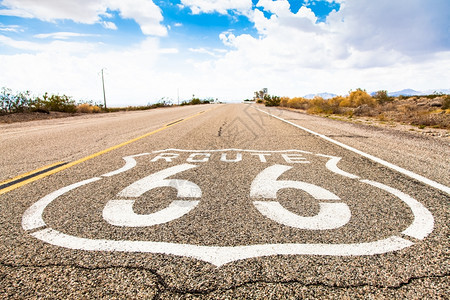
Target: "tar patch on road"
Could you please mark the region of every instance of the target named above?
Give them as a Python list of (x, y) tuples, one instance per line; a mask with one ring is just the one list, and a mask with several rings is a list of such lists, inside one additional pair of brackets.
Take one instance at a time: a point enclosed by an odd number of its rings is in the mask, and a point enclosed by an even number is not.
[(5, 189), (10, 188), (16, 185), (20, 185), (22, 183), (26, 181), (34, 178), (40, 175), (42, 175), (63, 166), (67, 164), (67, 162), (60, 162), (62, 163), (57, 163), (50, 166), (39, 169), (23, 175), (18, 177), (18, 178), (7, 181), (5, 183), (1, 184), (0, 185), (0, 195), (2, 192), (2, 190), (7, 190)]

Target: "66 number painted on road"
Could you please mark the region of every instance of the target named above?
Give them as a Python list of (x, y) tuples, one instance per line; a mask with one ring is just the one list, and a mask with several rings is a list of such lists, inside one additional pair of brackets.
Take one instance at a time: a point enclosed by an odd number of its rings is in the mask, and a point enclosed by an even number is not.
[[(313, 217), (305, 217), (299, 216), (285, 209), (277, 202), (254, 201), (253, 203), (262, 214), (275, 221), (285, 225), (301, 229), (333, 229), (343, 226), (350, 220), (351, 213), (346, 203), (320, 203), (320, 213)], [(145, 215), (137, 214), (133, 211), (134, 200), (110, 200), (106, 205), (103, 211), (103, 217), (109, 223), (116, 226), (139, 227), (156, 225), (172, 221), (188, 213), (198, 205), (200, 201), (175, 200), (165, 209), (154, 213)], [(284, 188), (296, 188), (306, 192), (318, 200), (341, 200), (338, 196), (323, 188), (309, 183), (297, 181), (277, 181), (278, 176), (293, 167), (279, 165), (275, 165), (265, 169), (256, 177), (251, 186), (251, 197), (260, 198), (276, 199), (277, 191)], [(165, 178), (198, 166), (189, 164), (183, 164), (169, 168), (148, 176), (132, 184), (119, 193), (119, 197), (136, 198), (153, 189), (161, 187), (171, 187), (177, 189), (177, 198), (201, 198), (202, 193), (198, 185), (190, 181)]]
[[(338, 256), (373, 255), (399, 250), (413, 245), (412, 241), (395, 235), (373, 242), (346, 244), (302, 244), (298, 243), (278, 244), (265, 244), (238, 246), (208, 246), (148, 241), (89, 239), (66, 234), (48, 227), (42, 217), (46, 207), (57, 198), (75, 189), (98, 181), (106, 177), (111, 177), (133, 169), (137, 164), (135, 158), (152, 154), (145, 153), (124, 157), (126, 164), (118, 170), (64, 187), (35, 202), (24, 214), (22, 220), (22, 227), (34, 237), (53, 245), (73, 249), (92, 251), (111, 251), (161, 253), (190, 257), (206, 261), (218, 266), (237, 260), (263, 256), (284, 254), (291, 255), (331, 255)], [(201, 201), (202, 193), (200, 186), (191, 181), (171, 178), (181, 173), (199, 166), (193, 163), (207, 162), (214, 153), (221, 153), (221, 161), (236, 162), (242, 160), (242, 153), (246, 153), (258, 158), (260, 162), (269, 164), (267, 158), (276, 154), (281, 154), (286, 162), (291, 164), (309, 163), (302, 154), (315, 154), (299, 150), (271, 151), (261, 151), (234, 149), (212, 150), (189, 150), (170, 149), (152, 152), (158, 155), (151, 161), (164, 160), (170, 162), (177, 159), (180, 153), (192, 152), (186, 162), (158, 171), (138, 180), (119, 192), (116, 199), (109, 200), (105, 206), (102, 213), (104, 219), (113, 226), (132, 227), (143, 227), (159, 225), (181, 218), (195, 209)], [(320, 186), (302, 181), (279, 180), (280, 176), (293, 168), (283, 164), (274, 164), (267, 167), (254, 178), (250, 187), (250, 196), (255, 207), (262, 215), (285, 226), (308, 230), (332, 230), (346, 225), (351, 219), (351, 209), (335, 194)], [(326, 168), (333, 173), (362, 182), (392, 194), (409, 206), (414, 217), (413, 223), (401, 234), (417, 239), (423, 239), (432, 232), (434, 224), (433, 216), (421, 203), (400, 191), (375, 181), (361, 179), (357, 176), (338, 169), (337, 164), (342, 158), (320, 154), (314, 155), (327, 158)], [(278, 191), (289, 188), (300, 190), (310, 195), (319, 202), (320, 211), (314, 216), (305, 217), (287, 210), (276, 200)], [(134, 213), (133, 206), (136, 200), (151, 189), (167, 187), (176, 189), (177, 197), (165, 209), (145, 215)], [(235, 152), (234, 159), (226, 158), (229, 152)], [(261, 198), (273, 201), (256, 201)]]

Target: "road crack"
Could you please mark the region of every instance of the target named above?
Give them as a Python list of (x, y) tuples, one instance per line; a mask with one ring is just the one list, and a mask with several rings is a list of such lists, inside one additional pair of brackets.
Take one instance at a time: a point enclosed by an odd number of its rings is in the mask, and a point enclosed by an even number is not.
[(226, 126), (227, 122), (226, 120), (222, 125), (222, 127), (221, 125), (218, 131), (218, 137), (221, 137), (223, 132), (221, 131), (224, 129), (222, 128)]
[[(154, 277), (156, 285), (156, 294), (155, 299), (161, 299), (164, 293), (170, 293), (180, 295), (207, 296), (213, 293), (223, 293), (260, 284), (275, 284), (288, 285), (299, 284), (305, 287), (319, 287), (341, 289), (362, 288), (366, 287), (382, 289), (398, 290), (412, 284), (416, 281), (427, 279), (433, 279), (446, 278), (450, 277), (450, 273), (439, 274), (435, 275), (413, 276), (407, 280), (394, 285), (373, 284), (369, 283), (345, 284), (332, 284), (321, 282), (313, 282), (305, 283), (304, 281), (296, 279), (288, 280), (268, 280), (260, 279), (247, 281), (227, 287), (217, 287), (201, 289), (187, 289), (176, 287), (169, 285), (163, 275), (159, 274), (157, 270), (148, 267), (126, 266), (102, 266), (90, 267), (73, 264), (51, 264), (39, 265), (13, 264), (0, 262), (1, 267), (16, 269), (27, 268), (76, 268), (89, 271), (110, 270), (118, 269), (149, 272)], [(0, 281), (7, 276), (2, 274)]]

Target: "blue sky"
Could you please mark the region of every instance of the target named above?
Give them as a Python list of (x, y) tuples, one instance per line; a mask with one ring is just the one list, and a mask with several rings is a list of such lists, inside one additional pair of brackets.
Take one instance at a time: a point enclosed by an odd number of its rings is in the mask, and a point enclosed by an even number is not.
[(17, 90), (29, 90), (36, 95), (46, 92), (72, 95), (75, 99), (102, 101), (100, 70), (104, 68), (108, 101), (112, 106), (143, 105), (165, 98), (176, 102), (178, 98), (187, 99), (193, 95), (203, 98), (213, 97), (225, 101), (237, 101), (252, 97), (254, 91), (267, 87), (270, 93), (282, 96), (302, 96), (309, 93), (330, 92), (342, 94), (359, 87), (372, 91), (383, 89), (393, 91), (408, 88), (427, 90), (449, 88), (450, 50), (450, 2), (446, 0), (276, 0), (180, 0), (176, 1), (156, 0), (78, 0), (0, 0), (0, 85)]

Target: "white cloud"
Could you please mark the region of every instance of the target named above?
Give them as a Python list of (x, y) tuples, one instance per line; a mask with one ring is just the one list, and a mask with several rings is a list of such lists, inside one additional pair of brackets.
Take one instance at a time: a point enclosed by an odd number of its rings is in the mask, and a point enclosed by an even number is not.
[(91, 43), (83, 42), (73, 42), (63, 41), (71, 36), (78, 36), (81, 34), (73, 33), (67, 33), (64, 32), (60, 33), (55, 33), (39, 35), (34, 37), (41, 38), (53, 38), (57, 40), (49, 43), (38, 43), (29, 41), (17, 40), (6, 36), (0, 35), (0, 44), (16, 49), (32, 53), (39, 53), (43, 52), (48, 53), (52, 53), (52, 55), (60, 54), (71, 55), (85, 55), (97, 49), (100, 44)]
[(229, 10), (233, 10), (246, 15), (251, 11), (252, 5), (252, 0), (181, 0), (182, 6), (181, 4), (180, 8), (189, 7), (193, 14), (208, 13), (212, 13), (216, 12), (220, 14), (227, 14)]
[[(260, 36), (255, 38), (247, 34), (236, 36), (229, 32), (222, 33), (219, 37), (226, 46), (232, 47), (236, 56), (245, 57), (246, 62), (270, 61), (272, 69), (305, 68), (318, 68), (322, 69), (339, 68), (373, 68), (389, 66), (424, 60), (424, 54), (430, 54), (442, 51), (450, 51), (450, 42), (448, 38), (448, 30), (449, 10), (445, 10), (443, 6), (450, 6), (446, 0), (433, 0), (438, 7), (425, 9), (430, 4), (426, 1), (409, 1), (405, 0), (391, 1), (350, 0), (344, 1), (339, 12), (332, 12), (326, 23), (317, 22), (317, 18), (310, 9), (303, 7), (295, 14), (290, 11), (290, 6), (288, 0), (260, 0), (251, 17)], [(266, 17), (263, 11), (272, 13), (271, 17)]]
[(54, 32), (56, 33), (38, 34), (34, 35), (35, 38), (45, 39), (48, 38), (63, 40), (66, 40), (75, 37), (83, 37), (96, 36), (92, 34), (86, 34), (71, 32)]
[(118, 29), (116, 25), (115, 24), (115, 23), (107, 21), (103, 21), (102, 23), (101, 21), (102, 26), (107, 29), (113, 30), (117, 30)]
[(78, 0), (80, 1), (60, 0), (41, 0), (37, 1), (33, 0), (2, 0), (0, 5), (9, 8), (1, 11), (2, 14), (16, 15), (20, 17), (37, 18), (46, 21), (52, 21), (60, 19), (70, 19), (82, 23), (93, 24), (99, 20), (99, 14), (100, 14), (106, 11), (104, 4), (100, 1)]
[(203, 54), (210, 55), (208, 56), (215, 57), (219, 57), (223, 56), (224, 53), (226, 53), (228, 52), (224, 49), (207, 49), (202, 47), (200, 48), (189, 48), (188, 50), (194, 53)]
[(329, 21), (331, 29), (339, 33), (342, 44), (346, 43), (362, 51), (369, 51), (373, 49), (395, 49), (407, 55), (414, 55), (445, 50), (449, 50), (450, 46), (449, 32), (450, 4), (449, 0), (434, 0), (430, 1), (420, 0), (395, 0), (364, 1), (346, 0), (339, 12), (330, 14)]
[(0, 23), (0, 31), (7, 32), (13, 32), (17, 33), (19, 32), (23, 32), (23, 30), (20, 26), (16, 25), (8, 25), (6, 26)]
[[(450, 8), (447, 0), (416, 1), (386, 1), (352, 0), (342, 1), (342, 8), (337, 12), (332, 12), (325, 23), (318, 23), (315, 15), (310, 9), (303, 7), (295, 14), (290, 11), (289, 3), (285, 0), (274, 1), (268, 0), (260, 0), (257, 4), (257, 9), (250, 15), (260, 36), (256, 37), (246, 34), (237, 35), (230, 31), (222, 33), (219, 37), (225, 46), (230, 47), (229, 53), (220, 59), (201, 64), (198, 69), (210, 74), (226, 74), (234, 79), (234, 86), (244, 81), (258, 89), (262, 87), (272, 87), (271, 92), (281, 95), (297, 96), (311, 92), (329, 91), (339, 93), (346, 93), (349, 89), (360, 87), (370, 90), (385, 89), (393, 90), (408, 87), (427, 90), (427, 85), (431, 85), (435, 88), (449, 86), (445, 76), (439, 76), (450, 64), (450, 42), (448, 38), (448, 24)], [(263, 11), (271, 13), (267, 18)], [(223, 82), (231, 81), (224, 76)]]
[(161, 9), (151, 0), (105, 0), (109, 8), (115, 10), (119, 10), (122, 17), (125, 18), (133, 19), (139, 24), (142, 31), (145, 35), (166, 36), (167, 34), (167, 28), (160, 24), (163, 20)]
[[(122, 17), (133, 19), (139, 24), (142, 31), (145, 35), (163, 36), (167, 35), (167, 28), (161, 24), (163, 17), (160, 8), (151, 0), (105, 0), (101, 1), (81, 0), (76, 1), (68, 0), (2, 0), (0, 4), (8, 9), (0, 9), (0, 15), (6, 15), (23, 17), (28, 18), (37, 18), (44, 21), (67, 20), (72, 20), (76, 22), (88, 24), (102, 23), (102, 17), (110, 17), (106, 10), (119, 11)], [(113, 29), (113, 25), (109, 22), (102, 24), (109, 26), (108, 28)]]

